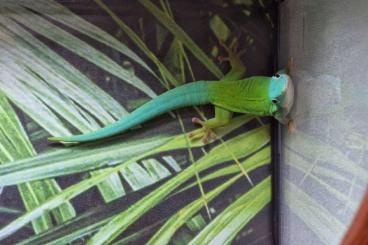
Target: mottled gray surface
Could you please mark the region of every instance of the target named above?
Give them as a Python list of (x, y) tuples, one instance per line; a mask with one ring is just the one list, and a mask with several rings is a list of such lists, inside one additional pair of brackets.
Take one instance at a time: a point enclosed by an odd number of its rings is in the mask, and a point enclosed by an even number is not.
[(338, 244), (350, 223), (357, 208), (367, 185), (368, 175), (368, 87), (368, 0), (345, 1), (333, 0), (288, 0), (281, 3), (280, 64), (286, 64), (288, 57), (294, 57), (294, 65), (291, 75), (296, 85), (296, 103), (292, 113), (299, 131), (293, 135), (284, 134), (285, 151), (283, 155), (282, 178), (282, 209), (281, 216), (282, 244)]

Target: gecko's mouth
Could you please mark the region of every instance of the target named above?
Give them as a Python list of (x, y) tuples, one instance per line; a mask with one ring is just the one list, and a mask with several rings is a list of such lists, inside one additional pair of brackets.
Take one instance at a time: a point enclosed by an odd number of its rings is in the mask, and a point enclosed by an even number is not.
[(274, 116), (280, 123), (284, 124), (288, 123), (289, 119), (289, 114), (292, 108), (294, 101), (294, 87), (291, 79), (288, 75), (284, 74), (284, 79), (285, 77), (286, 81), (282, 90), (282, 95), (283, 96), (279, 97), (279, 102), (277, 106), (278, 108), (274, 115)]

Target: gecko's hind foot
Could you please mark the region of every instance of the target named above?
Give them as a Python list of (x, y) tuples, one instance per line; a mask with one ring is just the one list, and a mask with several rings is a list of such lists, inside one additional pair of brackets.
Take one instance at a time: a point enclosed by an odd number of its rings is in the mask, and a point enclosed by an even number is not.
[(222, 41), (219, 42), (219, 43), (226, 51), (226, 52), (230, 54), (231, 53), (236, 54), (238, 51), (239, 46), (239, 42), (238, 38), (234, 37), (231, 41), (232, 42), (228, 45), (227, 45)]
[(215, 139), (216, 138), (216, 134), (214, 133), (212, 129), (206, 127), (205, 125), (205, 121), (201, 120), (198, 118), (195, 117), (191, 119), (194, 124), (199, 124), (202, 128), (196, 130), (189, 134), (188, 136), (190, 140), (194, 140), (201, 139), (204, 144), (207, 144), (211, 139)]
[(204, 127), (199, 129), (198, 129), (194, 131), (188, 135), (189, 139), (193, 141), (199, 139), (201, 139), (204, 144), (210, 143), (208, 142), (216, 138), (215, 132), (214, 134), (213, 130)]

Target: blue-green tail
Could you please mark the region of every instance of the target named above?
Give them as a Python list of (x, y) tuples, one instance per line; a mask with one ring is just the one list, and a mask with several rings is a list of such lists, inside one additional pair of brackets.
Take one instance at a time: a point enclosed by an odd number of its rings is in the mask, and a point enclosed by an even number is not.
[(194, 105), (209, 104), (208, 83), (210, 82), (204, 81), (197, 81), (199, 82), (190, 83), (168, 91), (153, 99), (135, 110), (127, 116), (103, 128), (89, 133), (77, 135), (61, 137), (51, 137), (47, 140), (54, 142), (71, 142), (75, 143), (92, 141), (112, 136), (123, 132), (157, 116), (178, 108)]

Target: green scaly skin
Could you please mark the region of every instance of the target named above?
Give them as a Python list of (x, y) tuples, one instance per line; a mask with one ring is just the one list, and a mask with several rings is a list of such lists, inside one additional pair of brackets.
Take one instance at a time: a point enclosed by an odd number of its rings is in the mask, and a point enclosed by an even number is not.
[(93, 132), (79, 135), (60, 137), (51, 137), (48, 141), (57, 142), (76, 143), (93, 141), (119, 134), (160, 115), (179, 108), (197, 105), (211, 104), (215, 106), (215, 117), (206, 121), (202, 121), (197, 118), (193, 118), (192, 122), (200, 124), (203, 127), (188, 136), (193, 139), (201, 137), (205, 143), (212, 134), (212, 129), (226, 125), (231, 118), (233, 112), (242, 113), (246, 113), (259, 116), (273, 116), (282, 123), (289, 123), (287, 116), (293, 103), (293, 88), (291, 80), (289, 76), (285, 74), (278, 74), (272, 77), (268, 77), (256, 76), (244, 79), (239, 79), (245, 74), (245, 68), (233, 49), (226, 48), (229, 54), (229, 59), (232, 69), (219, 81), (199, 81), (187, 84), (168, 91), (153, 99), (135, 110), (129, 115), (112, 124)]

